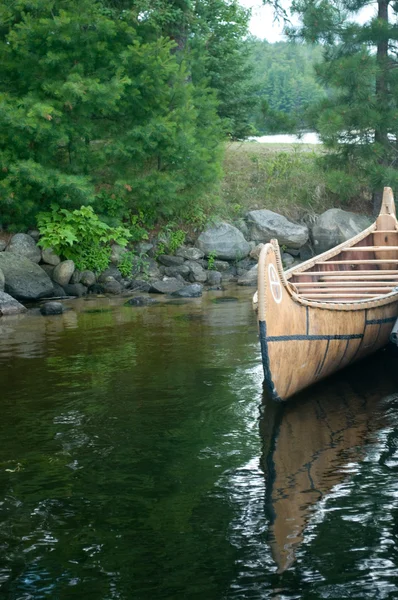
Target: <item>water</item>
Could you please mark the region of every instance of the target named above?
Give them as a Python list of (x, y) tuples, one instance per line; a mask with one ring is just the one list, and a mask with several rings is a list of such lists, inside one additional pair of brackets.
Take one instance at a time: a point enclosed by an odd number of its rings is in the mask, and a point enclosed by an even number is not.
[(314, 132), (308, 132), (299, 137), (295, 135), (287, 134), (266, 135), (262, 136), (256, 137), (251, 138), (251, 140), (256, 141), (260, 143), (277, 144), (320, 144), (322, 143), (318, 135)]
[(398, 468), (398, 381), (394, 359), (384, 354), (320, 385), (284, 407), (262, 403), (260, 354), (251, 302), (251, 290), (242, 289), (216, 293), (181, 304), (163, 304), (147, 308), (124, 307), (121, 300), (83, 300), (70, 303), (71, 310), (61, 316), (44, 318), (37, 314), (0, 320), (0, 382), (2, 393), (0, 430), (0, 600), (204, 599), (397, 598), (398, 487), (395, 480)]

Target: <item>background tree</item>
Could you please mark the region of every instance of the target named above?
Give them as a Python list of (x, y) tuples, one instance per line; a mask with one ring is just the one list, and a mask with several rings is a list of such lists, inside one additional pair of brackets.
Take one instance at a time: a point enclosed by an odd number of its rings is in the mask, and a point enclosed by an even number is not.
[(363, 26), (354, 20), (360, 10), (373, 3), (363, 0), (352, 0), (342, 3), (338, 0), (294, 0), (291, 6), (292, 12), (300, 17), (301, 25), (296, 31), (290, 30), (290, 34), (312, 43), (321, 43), (324, 49), (324, 60), (317, 70), (321, 83), (330, 89), (329, 97), (313, 107), (311, 123), (319, 132), (323, 141), (330, 152), (325, 160), (329, 169), (329, 184), (340, 196), (347, 197), (357, 194), (361, 185), (368, 185), (373, 193), (374, 211), (378, 213), (383, 185), (398, 187), (398, 155), (397, 151), (398, 119), (398, 105), (397, 53), (398, 29), (396, 23), (398, 5), (388, 0), (378, 0), (376, 14)]

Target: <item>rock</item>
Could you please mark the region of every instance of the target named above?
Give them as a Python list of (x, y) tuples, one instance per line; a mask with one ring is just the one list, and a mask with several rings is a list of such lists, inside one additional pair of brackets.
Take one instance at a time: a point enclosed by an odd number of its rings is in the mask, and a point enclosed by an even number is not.
[(202, 282), (202, 283), (206, 282), (207, 278), (207, 274), (204, 268), (198, 263), (194, 261), (188, 261), (184, 264), (189, 267), (190, 270), (189, 279), (192, 283), (197, 282)]
[(243, 218), (241, 218), (234, 222), (234, 226), (242, 233), (245, 238), (245, 239), (249, 239), (250, 233), (249, 229), (247, 224)]
[(88, 294), (93, 294), (100, 295), (104, 294), (104, 287), (102, 284), (96, 283), (91, 286), (90, 286), (88, 290)]
[(238, 278), (238, 285), (243, 286), (253, 286), (253, 287), (257, 286), (258, 265), (256, 265), (253, 267), (243, 275), (242, 276)]
[(236, 265), (236, 272), (238, 276), (240, 276), (251, 269), (255, 264), (255, 261), (249, 258), (239, 261)]
[(154, 244), (147, 242), (140, 242), (136, 244), (135, 249), (138, 254), (138, 255), (142, 255), (147, 254), (154, 248)]
[[(298, 257), (300, 253), (300, 249), (294, 248), (290, 248), (286, 247), (285, 252), (289, 254), (294, 257)], [(309, 243), (308, 241), (307, 243)]]
[(60, 257), (51, 249), (53, 248), (45, 248), (47, 249), (42, 249), (42, 261), (47, 264), (54, 266), (57, 266), (61, 261)]
[(314, 256), (314, 251), (309, 241), (303, 246), (301, 247), (299, 253), (299, 257), (301, 261), (305, 261), (308, 260)]
[(0, 291), (3, 292), (4, 292), (5, 286), (5, 277), (3, 272), (0, 268)]
[(215, 260), (213, 265), (215, 270), (223, 272), (226, 271), (230, 268), (230, 264), (227, 261)]
[(154, 293), (171, 294), (176, 291), (181, 289), (186, 286), (184, 283), (174, 278), (169, 278), (164, 280), (159, 280), (152, 283), (149, 292)]
[(3, 291), (0, 291), (0, 315), (2, 316), (13, 315), (21, 313), (26, 311), (27, 309), (14, 298), (8, 294)]
[(29, 235), (23, 233), (19, 233), (13, 236), (11, 240), (6, 249), (6, 252), (12, 252), (13, 254), (27, 258), (35, 263), (39, 263), (42, 255), (41, 250), (36, 244), (33, 238)]
[(55, 267), (47, 264), (39, 264), (40, 268), (51, 278)]
[(251, 250), (250, 255), (251, 258), (258, 261), (261, 250), (265, 244), (261, 243), (259, 243)]
[(188, 278), (189, 274), (191, 273), (191, 269), (190, 268), (187, 264), (183, 264), (183, 265), (172, 267), (165, 267), (164, 274), (169, 277), (174, 277), (178, 278), (178, 276), (182, 276), (184, 279)]
[(104, 289), (104, 293), (117, 295), (122, 293), (123, 289), (122, 283), (118, 281), (113, 277), (109, 276), (102, 283)]
[(185, 286), (179, 290), (172, 293), (171, 296), (175, 297), (186, 298), (192, 298), (201, 297), (203, 292), (203, 286), (198, 283), (193, 283), (195, 284)]
[(158, 303), (158, 301), (152, 298), (150, 298), (142, 296), (137, 296), (128, 300), (125, 304), (125, 306), (139, 306), (139, 307), (152, 305)]
[(53, 283), (53, 292), (52, 297), (63, 297), (67, 296), (67, 295), (64, 290), (59, 284), (55, 283)]
[(163, 265), (167, 267), (176, 266), (180, 266), (184, 264), (184, 259), (182, 256), (166, 255), (161, 255), (158, 257), (158, 261)]
[(241, 232), (235, 227), (227, 223), (223, 222), (216, 225), (211, 226), (201, 233), (197, 241), (197, 246), (208, 256), (214, 253), (217, 259), (230, 260), (241, 259), (245, 257), (249, 254), (251, 248)]
[(222, 280), (222, 274), (218, 271), (212, 270), (208, 270), (207, 273), (207, 284), (211, 286), (219, 286)]
[(39, 298), (52, 295), (53, 291), (53, 283), (49, 277), (38, 264), (34, 263), (29, 259), (15, 254), (11, 252), (2, 252), (0, 255), (0, 266), (5, 278), (5, 291), (16, 299), (29, 300), (35, 300)]
[(151, 286), (148, 282), (141, 280), (136, 280), (134, 279), (129, 282), (129, 286), (128, 286), (130, 290), (145, 292), (148, 292)]
[(121, 283), (123, 278), (122, 274), (121, 273), (118, 268), (114, 265), (110, 265), (106, 270), (99, 275), (98, 280), (99, 283), (104, 283), (107, 279), (108, 277), (112, 277), (117, 281)]
[(211, 286), (207, 288), (207, 291), (223, 291), (224, 288), (220, 285), (215, 285), (217, 286)]
[(80, 283), (72, 284), (71, 282), (70, 284), (66, 284), (63, 288), (65, 292), (66, 295), (71, 296), (81, 297), (87, 294), (87, 287)]
[(95, 284), (96, 280), (96, 276), (95, 276), (94, 272), (93, 272), (89, 270), (85, 270), (81, 272), (80, 280), (80, 284), (81, 283), (86, 286), (89, 287)]
[(336, 208), (327, 211), (320, 215), (317, 221), (312, 227), (311, 234), (313, 241), (315, 253), (319, 254), (353, 237), (371, 224), (371, 220), (365, 216), (346, 211)]
[(284, 269), (287, 269), (291, 267), (295, 261), (295, 259), (289, 254), (285, 252), (281, 256)]
[(28, 231), (28, 235), (34, 239), (36, 243), (40, 238), (41, 235), (40, 232), (36, 229), (32, 230), (30, 230)]
[(121, 261), (123, 256), (127, 251), (127, 249), (115, 243), (111, 245), (111, 251), (110, 262), (115, 265), (119, 265)]
[(46, 302), (40, 309), (40, 313), (45, 316), (62, 314), (64, 311), (64, 307), (62, 303), (54, 301), (49, 301), (51, 302)]
[(70, 280), (70, 284), (76, 284), (80, 283), (81, 279), (81, 272), (77, 269), (75, 269)]
[(181, 246), (176, 252), (176, 255), (182, 257), (187, 260), (198, 260), (203, 258), (204, 256), (204, 252), (198, 248), (194, 247)]
[(6, 248), (7, 244), (5, 240), (0, 239), (0, 252), (4, 251)]
[(66, 260), (59, 263), (54, 269), (52, 275), (53, 280), (57, 283), (63, 287), (69, 283), (75, 269), (75, 263), (71, 260)]
[(260, 242), (268, 242), (275, 237), (281, 245), (285, 245), (294, 248), (298, 248), (305, 244), (308, 239), (309, 233), (307, 226), (294, 223), (282, 216), (270, 210), (263, 209), (250, 211), (247, 215), (248, 225), (251, 232), (251, 239)]
[(149, 258), (145, 258), (143, 262), (141, 270), (145, 275), (151, 279), (157, 280), (161, 278), (161, 275), (159, 267), (157, 263), (154, 259)]

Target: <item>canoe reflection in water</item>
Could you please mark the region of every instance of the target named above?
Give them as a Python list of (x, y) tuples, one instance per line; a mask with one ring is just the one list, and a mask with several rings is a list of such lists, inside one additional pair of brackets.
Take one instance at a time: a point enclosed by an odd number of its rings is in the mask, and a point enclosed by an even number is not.
[(273, 556), (281, 573), (294, 563), (296, 549), (303, 540), (306, 525), (316, 509), (316, 503), (348, 476), (347, 466), (353, 462), (361, 460), (365, 453), (365, 444), (370, 441), (373, 433), (387, 425), (388, 418), (386, 406), (398, 397), (397, 357), (384, 351), (332, 377), (297, 396), (292, 402), (280, 404), (264, 399), (260, 421), (260, 430), (263, 442), (262, 467), (266, 476), (266, 507), (270, 520), (270, 544)]

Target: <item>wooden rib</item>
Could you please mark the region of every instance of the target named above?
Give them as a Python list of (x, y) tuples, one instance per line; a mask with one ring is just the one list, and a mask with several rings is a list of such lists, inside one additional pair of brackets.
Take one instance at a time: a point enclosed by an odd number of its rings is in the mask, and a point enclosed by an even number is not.
[(387, 259), (381, 258), (383, 259), (357, 259), (349, 260), (325, 261), (321, 261), (316, 264), (321, 265), (332, 265), (334, 264), (339, 265), (348, 264), (346, 265), (355, 264), (378, 264), (393, 263), (398, 264), (398, 259)]
[(325, 288), (323, 289), (311, 288), (304, 290), (300, 290), (300, 294), (304, 295), (308, 295), (308, 293), (327, 294), (331, 293), (335, 294), (342, 293), (357, 293), (362, 295), (364, 294), (371, 293), (375, 295), (384, 295), (389, 293), (395, 288), (368, 288), (370, 287), (358, 288), (355, 287), (351, 288), (339, 288)]
[[(384, 283), (394, 285), (398, 285), (398, 277), (388, 277), (384, 275), (380, 276), (374, 276), (366, 275), (364, 276), (359, 276), (347, 278), (348, 277), (340, 277), (336, 276), (332, 277), (322, 276), (319, 281), (324, 282), (346, 282), (348, 281), (362, 283), (372, 282), (375, 284), (382, 284)], [(304, 282), (298, 282), (293, 284), (295, 285), (300, 284)], [(311, 280), (315, 283), (319, 280), (316, 281)], [(311, 281), (307, 281), (309, 282), (304, 283), (311, 283)]]
[(298, 282), (294, 284), (297, 288), (308, 287), (316, 287), (339, 286), (343, 287), (347, 286), (360, 287), (372, 286), (375, 287), (380, 286), (384, 286), (393, 288), (398, 282), (378, 281), (369, 281), (365, 280), (361, 281), (344, 281), (338, 280), (336, 281), (330, 281), (308, 282)]
[(359, 275), (375, 274), (380, 275), (384, 273), (390, 275), (398, 275), (398, 270), (383, 270), (373, 269), (371, 270), (351, 270), (343, 271), (336, 270), (328, 271), (304, 271), (290, 274), (293, 276), (305, 276), (309, 275), (311, 276), (328, 275), (333, 276), (334, 274), (339, 275), (349, 276), (358, 274)]
[(398, 246), (357, 246), (355, 247), (350, 247), (344, 248), (343, 247), (342, 252), (355, 251), (368, 251), (372, 252), (377, 251), (396, 251), (398, 250)]
[(371, 233), (375, 234), (373, 233), (391, 234), (398, 233), (398, 230), (384, 230), (376, 229)]

